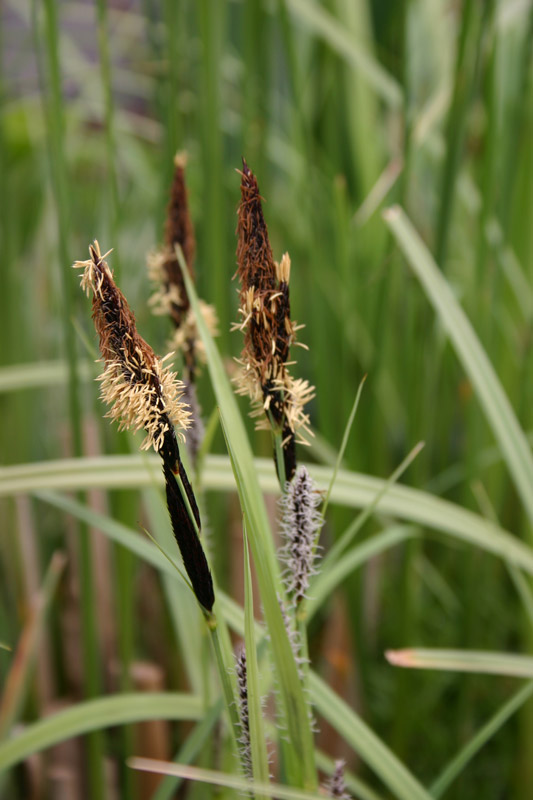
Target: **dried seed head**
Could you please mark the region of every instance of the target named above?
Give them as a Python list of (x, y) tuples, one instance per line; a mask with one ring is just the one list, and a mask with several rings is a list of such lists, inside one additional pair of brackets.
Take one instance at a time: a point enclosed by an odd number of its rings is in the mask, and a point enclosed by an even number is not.
[(335, 763), (335, 768), (327, 789), (331, 798), (341, 798), (344, 800), (351, 800), (351, 795), (346, 790), (345, 780), (344, 778), (345, 764), (344, 760), (337, 760)]
[[(294, 444), (296, 432), (300, 431), (299, 441), (305, 444), (301, 431), (310, 434), (308, 415), (303, 410), (304, 406), (314, 395), (314, 389), (305, 381), (295, 381), (288, 370), (290, 345), (295, 342), (298, 327), (290, 318), (289, 282), (290, 274), (290, 258), (286, 252), (280, 263), (274, 262), (262, 210), (260, 193), (255, 177), (243, 160), (241, 188), (241, 202), (238, 212), (238, 245), (237, 249), (238, 273), (241, 283), (239, 313), (242, 319), (232, 327), (244, 331), (244, 347), (239, 362), (242, 368), (238, 381), (238, 393), (250, 395), (255, 408), (252, 416), (262, 416), (265, 411), (283, 433), (286, 476), (292, 477), (295, 467)], [(257, 426), (270, 428), (268, 418)]]
[(237, 680), (238, 702), (239, 719), (241, 732), (239, 739), (240, 753), (242, 762), (248, 778), (253, 779), (252, 766), (248, 698), (246, 650), (243, 645), (235, 657), (235, 672)]
[[(102, 399), (111, 406), (107, 416), (117, 420), (121, 429), (139, 430), (144, 429), (147, 435), (141, 447), (147, 449), (152, 446), (159, 453), (166, 456), (169, 463), (176, 465), (179, 459), (178, 447), (174, 430), (174, 425), (186, 430), (190, 424), (190, 414), (186, 405), (180, 401), (183, 391), (183, 385), (169, 369), (163, 365), (164, 359), (157, 358), (152, 349), (136, 331), (135, 318), (124, 296), (113, 280), (113, 275), (96, 241), (89, 248), (91, 258), (86, 261), (77, 261), (73, 267), (83, 269), (81, 285), (88, 295), (92, 290), (93, 319), (100, 343), (100, 349), (106, 366), (100, 379), (102, 383), (101, 392)], [(179, 436), (184, 439), (180, 431)]]
[(321, 501), (321, 495), (317, 490), (306, 468), (302, 466), (297, 469), (293, 478), (287, 485), (281, 500), (282, 512), (281, 530), (284, 544), (280, 551), (280, 558), (285, 566), (283, 575), (288, 595), (293, 599), (296, 606), (305, 598), (309, 584), (309, 577), (315, 573), (316, 541), (322, 522), (322, 518), (317, 509)]

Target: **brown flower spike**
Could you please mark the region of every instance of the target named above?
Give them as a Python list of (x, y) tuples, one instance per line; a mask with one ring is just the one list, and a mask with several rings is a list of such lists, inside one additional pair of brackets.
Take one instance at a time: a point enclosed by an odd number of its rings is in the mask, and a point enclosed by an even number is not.
[[(188, 382), (194, 381), (199, 362), (205, 364), (205, 353), (202, 341), (198, 335), (196, 323), (187, 294), (176, 252), (177, 244), (181, 247), (190, 276), (194, 280), (194, 264), (196, 245), (193, 226), (189, 211), (185, 175), (186, 155), (178, 152), (174, 160), (174, 174), (167, 211), (164, 247), (148, 256), (148, 273), (157, 288), (150, 301), (155, 313), (170, 316), (174, 325), (174, 334), (170, 344), (171, 349), (183, 353)], [(201, 301), (201, 312), (211, 332), (215, 335), (217, 326), (216, 312), (213, 307)]]
[(271, 417), (275, 427), (282, 430), (286, 480), (291, 480), (295, 470), (295, 449), (296, 433), (300, 443), (307, 444), (301, 435), (302, 431), (311, 434), (308, 415), (303, 410), (304, 406), (314, 395), (314, 388), (306, 381), (293, 379), (289, 371), (289, 352), (291, 344), (296, 343), (296, 333), (299, 327), (290, 318), (289, 282), (290, 276), (290, 258), (286, 252), (278, 265), (274, 260), (263, 213), (257, 180), (243, 159), (241, 187), (241, 202), (238, 210), (237, 245), (238, 274), (241, 282), (239, 313), (243, 319), (233, 327), (245, 332), (244, 346), (240, 361), (241, 369), (238, 392), (250, 396), (255, 407), (253, 416), (262, 416), (266, 412), (267, 418), (260, 421), (257, 427), (269, 429)]
[[(208, 610), (212, 608), (214, 600), (212, 581), (203, 549), (174, 475), (179, 476), (196, 524), (200, 529), (200, 519), (193, 491), (181, 462), (175, 426), (186, 430), (190, 424), (190, 413), (186, 404), (180, 402), (183, 385), (137, 332), (134, 315), (121, 291), (114, 282), (113, 275), (96, 240), (89, 248), (90, 260), (75, 262), (74, 267), (83, 269), (81, 285), (88, 295), (92, 290), (93, 318), (105, 367), (100, 379), (102, 383), (101, 396), (111, 407), (107, 415), (117, 421), (122, 429), (145, 430), (147, 436), (140, 448), (147, 449), (152, 445), (162, 458), (167, 494), (167, 503), (175, 536), (179, 545), (184, 564), (199, 602)], [(183, 433), (177, 435), (184, 441)]]

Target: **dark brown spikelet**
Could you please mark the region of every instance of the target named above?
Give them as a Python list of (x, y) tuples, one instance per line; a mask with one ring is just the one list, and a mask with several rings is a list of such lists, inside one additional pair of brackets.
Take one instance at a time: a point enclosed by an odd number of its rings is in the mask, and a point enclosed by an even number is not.
[[(264, 219), (257, 180), (243, 158), (243, 169), (241, 173), (241, 202), (238, 209), (237, 246), (238, 273), (241, 283), (239, 312), (243, 320), (234, 326), (244, 332), (244, 345), (240, 362), (242, 368), (238, 391), (243, 394), (249, 394), (255, 407), (254, 416), (268, 416), (258, 427), (268, 428), (271, 420), (282, 433), (286, 480), (293, 476), (296, 464), (295, 452), (296, 432), (302, 429), (309, 433), (309, 419), (303, 410), (304, 404), (313, 397), (314, 391), (307, 381), (295, 380), (291, 377), (288, 366), (290, 348), (296, 337), (297, 325), (291, 321), (289, 292), (290, 260), (287, 252), (278, 264), (274, 261), (266, 224)], [(300, 435), (299, 441), (306, 444)]]
[(264, 218), (258, 184), (256, 179), (243, 157), (243, 166), (241, 184), (241, 201), (238, 211), (238, 224), (237, 228), (238, 242), (237, 251), (238, 273), (241, 284), (241, 303), (245, 294), (251, 286), (258, 292), (272, 290), (276, 288), (276, 270), (266, 224)]
[(174, 253), (176, 244), (181, 246), (190, 275), (194, 280), (194, 262), (196, 250), (196, 244), (193, 226), (189, 211), (187, 190), (185, 180), (186, 157), (184, 153), (177, 153), (174, 160), (174, 174), (167, 211), (167, 216), (165, 226), (165, 245)]
[[(189, 211), (185, 174), (186, 157), (184, 153), (178, 153), (174, 160), (174, 173), (166, 215), (164, 244), (162, 248), (150, 254), (148, 258), (148, 269), (150, 277), (157, 288), (150, 301), (155, 313), (170, 316), (174, 326), (174, 332), (170, 345), (172, 349), (183, 354), (187, 381), (194, 381), (199, 363), (205, 363), (205, 354), (203, 345), (197, 331), (196, 321), (191, 308), (176, 251), (176, 245), (181, 248), (191, 279), (195, 279), (194, 265), (196, 246), (193, 223)], [(214, 308), (200, 300), (201, 312), (212, 334), (216, 334), (217, 323)]]
[[(200, 530), (200, 517), (194, 494), (181, 461), (174, 424), (187, 428), (190, 424), (190, 413), (186, 404), (180, 402), (183, 385), (162, 362), (136, 330), (135, 318), (123, 294), (114, 282), (112, 273), (96, 241), (89, 247), (90, 259), (83, 262), (76, 262), (74, 266), (83, 269), (81, 285), (87, 292), (92, 291), (93, 318), (100, 342), (100, 348), (105, 365), (102, 381), (102, 397), (111, 407), (107, 415), (118, 421), (119, 427), (137, 430), (144, 428), (147, 434), (142, 448), (153, 446), (162, 459), (167, 498), (167, 505), (173, 529), (185, 567), (198, 600), (205, 609), (211, 611), (214, 601), (213, 585), (206, 558), (194, 525)], [(179, 476), (194, 518), (193, 523), (175, 477)]]
[[(201, 605), (208, 611), (212, 610), (214, 603), (214, 592), (212, 579), (203, 548), (187, 510), (172, 470), (164, 462), (163, 469), (165, 480), (167, 504), (174, 534), (182, 556), (182, 560), (196, 596)], [(193, 492), (186, 475), (180, 463), (180, 475), (198, 526), (200, 521), (197, 507)]]
[(181, 326), (190, 307), (190, 303), (175, 250), (176, 244), (181, 247), (190, 275), (194, 279), (194, 262), (196, 247), (193, 225), (190, 217), (185, 179), (185, 164), (186, 160), (183, 154), (177, 154), (175, 158), (175, 166), (165, 226), (165, 245), (161, 255), (162, 281), (169, 297), (169, 312), (177, 329)]

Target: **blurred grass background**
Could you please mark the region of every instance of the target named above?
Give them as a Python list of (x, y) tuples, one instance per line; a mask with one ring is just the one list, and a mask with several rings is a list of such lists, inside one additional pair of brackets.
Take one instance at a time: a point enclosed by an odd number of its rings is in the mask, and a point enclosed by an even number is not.
[[(85, 363), (97, 357), (87, 304), (68, 265), (85, 255), (92, 238), (114, 251), (111, 263), (145, 338), (162, 353), (169, 326), (149, 313), (145, 255), (160, 242), (175, 151), (187, 149), (189, 196), (198, 242), (197, 270), (199, 294), (216, 306), (220, 320), (220, 348), (228, 357), (239, 354), (241, 340), (228, 326), (236, 318), (235, 235), (240, 159), (244, 155), (258, 178), (275, 255), (292, 254), (291, 306), (310, 351), (298, 350), (298, 373), (318, 387), (310, 414), (319, 436), (308, 457), (328, 462), (339, 446), (358, 385), (368, 375), (344, 462), (350, 469), (387, 477), (419, 439), (427, 444), (402, 480), (496, 518), (503, 527), (531, 542), (531, 533), (470, 385), (428, 303), (394, 243), (379, 212), (394, 201), (404, 206), (469, 316), (526, 431), (533, 431), (532, 323), (533, 319), (533, 4), (525, 0), (322, 0), (241, 1), (101, 0), (94, 2), (4, 0), (2, 7), (0, 101), (1, 350), (0, 443), (3, 465), (40, 461), (73, 455), (128, 452), (130, 444), (101, 419), (103, 409)], [(516, 591), (499, 561), (478, 551), (416, 540), (392, 551), (351, 578), (328, 610), (336, 624), (325, 626), (326, 613), (316, 616), (310, 645), (326, 676), (425, 782), (510, 695), (511, 680), (392, 670), (383, 660), (384, 648), (418, 645), (502, 650), (524, 650), (528, 641)], [(80, 695), (82, 682), (90, 695), (118, 681), (123, 689), (133, 686), (131, 662), (157, 662), (168, 687), (180, 687), (180, 659), (169, 644), (165, 604), (149, 571), (123, 550), (95, 554), (95, 538), (82, 528), (79, 552), (63, 515), (21, 496), (2, 502), (0, 640), (16, 643), (31, 598), (57, 546), (77, 551), (78, 564), (52, 609), (42, 691), (33, 690), (24, 710), (28, 718), (39, 716), (41, 702)], [(526, 709), (483, 750), (448, 795), (455, 798), (530, 797), (532, 782), (533, 713)], [(237, 518), (231, 497), (212, 495), (208, 504), (217, 574), (230, 591), (238, 569), (226, 539)], [(126, 490), (90, 500), (135, 528), (141, 515), (137, 494)], [(82, 677), (76, 608), (89, 614), (87, 652), (97, 659)], [(348, 511), (334, 511), (329, 540), (349, 521)], [(95, 619), (95, 595), (112, 610), (112, 620)], [(206, 415), (213, 409), (213, 397), (206, 379), (200, 393)], [(256, 436), (256, 452), (269, 455), (269, 441)], [(0, 650), (3, 674), (11, 656)]]

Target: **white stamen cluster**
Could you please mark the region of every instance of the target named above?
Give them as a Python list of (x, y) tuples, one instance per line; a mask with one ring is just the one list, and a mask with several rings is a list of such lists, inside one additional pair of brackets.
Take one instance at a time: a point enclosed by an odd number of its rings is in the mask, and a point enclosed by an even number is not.
[[(162, 448), (165, 434), (170, 428), (170, 424), (182, 429), (175, 431), (178, 437), (185, 442), (183, 431), (191, 426), (191, 412), (187, 403), (180, 402), (184, 389), (184, 385), (169, 368), (163, 366), (164, 359), (157, 358), (152, 364), (147, 364), (143, 352), (139, 349), (135, 354), (123, 353), (123, 357), (107, 362), (103, 374), (97, 379), (101, 381), (101, 399), (112, 407), (105, 416), (118, 422), (119, 430), (127, 429), (135, 432), (144, 429), (147, 434), (141, 445), (141, 450), (147, 450), (153, 447), (157, 453)], [(139, 375), (143, 376), (142, 380), (137, 379)]]
[(345, 769), (345, 763), (343, 759), (335, 761), (335, 769), (327, 788), (330, 797), (335, 798), (340, 798), (343, 800), (351, 800), (351, 795), (346, 790), (344, 775)]
[(235, 671), (237, 680), (238, 700), (238, 706), (241, 734), (239, 740), (241, 760), (248, 778), (253, 779), (250, 735), (247, 681), (247, 667), (245, 646), (243, 646), (235, 657), (236, 662)]
[(281, 500), (282, 512), (281, 528), (284, 544), (280, 551), (280, 558), (285, 566), (283, 575), (288, 595), (293, 599), (296, 606), (304, 599), (309, 585), (309, 577), (317, 572), (314, 564), (317, 550), (316, 539), (323, 520), (317, 509), (321, 501), (321, 497), (305, 467), (300, 465), (291, 481), (286, 484), (286, 489)]

